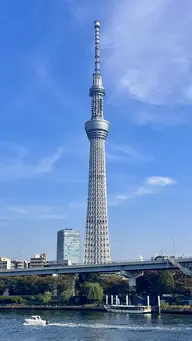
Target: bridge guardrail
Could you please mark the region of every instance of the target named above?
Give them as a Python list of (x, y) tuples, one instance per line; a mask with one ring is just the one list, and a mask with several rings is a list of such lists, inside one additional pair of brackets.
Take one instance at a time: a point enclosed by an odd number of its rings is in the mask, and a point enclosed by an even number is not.
[(189, 269), (181, 265), (177, 260), (178, 259), (175, 259), (171, 257), (167, 258), (169, 259), (170, 263), (174, 266), (178, 267), (181, 271), (182, 272), (186, 275), (188, 276), (192, 276), (192, 270)]

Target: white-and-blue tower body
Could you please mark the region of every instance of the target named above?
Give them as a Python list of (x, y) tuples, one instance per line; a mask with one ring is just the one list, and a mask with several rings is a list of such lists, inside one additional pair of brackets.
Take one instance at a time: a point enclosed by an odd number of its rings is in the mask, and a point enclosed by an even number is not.
[(107, 137), (109, 129), (109, 122), (104, 119), (103, 101), (105, 94), (105, 90), (102, 84), (102, 76), (100, 72), (100, 21), (94, 21), (95, 33), (95, 71), (93, 75), (93, 84), (89, 92), (91, 99), (91, 113), (92, 111), (91, 119), (85, 123), (85, 128), (90, 144), (89, 178), (88, 191), (87, 217), (86, 220), (86, 232), (84, 252), (84, 264), (97, 264), (110, 262), (110, 251), (108, 227), (107, 199), (106, 180), (106, 169), (105, 146), (105, 141)]

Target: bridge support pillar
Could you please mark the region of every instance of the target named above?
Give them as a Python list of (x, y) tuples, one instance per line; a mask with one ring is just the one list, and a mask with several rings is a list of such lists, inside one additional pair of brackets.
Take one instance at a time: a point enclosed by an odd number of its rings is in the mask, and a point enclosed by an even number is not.
[(135, 291), (136, 293), (136, 282), (137, 278), (141, 277), (142, 275), (143, 277), (143, 272), (126, 271), (121, 271), (121, 275), (127, 278), (128, 278), (129, 284), (129, 291), (134, 293)]

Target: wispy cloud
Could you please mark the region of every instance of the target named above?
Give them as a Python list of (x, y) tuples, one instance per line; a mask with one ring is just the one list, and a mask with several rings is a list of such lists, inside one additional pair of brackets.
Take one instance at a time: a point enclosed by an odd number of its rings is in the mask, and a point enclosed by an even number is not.
[(0, 167), (0, 181), (11, 181), (19, 179), (23, 179), (35, 177), (47, 173), (52, 172), (56, 164), (64, 155), (64, 151), (63, 147), (59, 147), (50, 155), (35, 159), (30, 154), (29, 150), (21, 147), (15, 146), (9, 146), (9, 150), (6, 151), (6, 156), (1, 158)]
[(153, 161), (153, 157), (150, 155), (144, 152), (139, 152), (141, 151), (137, 150), (130, 145), (113, 145), (109, 147), (109, 151), (106, 154), (107, 160), (110, 162), (122, 162), (134, 164), (139, 164), (145, 162), (149, 162)]
[(1, 207), (0, 210), (0, 219), (1, 221), (18, 220), (64, 220), (66, 219), (66, 215), (64, 214), (63, 209), (59, 207), (41, 206), (33, 205), (35, 206), (29, 206), (25, 205), (23, 206), (9, 206)]
[(105, 54), (104, 59), (104, 63), (106, 75), (106, 81), (113, 86), (114, 90), (128, 97), (152, 104), (159, 104), (192, 103), (192, 68), (191, 53), (192, 39), (190, 34), (192, 27), (191, 15), (192, 4), (189, 0), (184, 3), (177, 0), (137, 0), (123, 0), (114, 2), (108, 15), (108, 21), (104, 29), (101, 41), (103, 45)]
[(146, 184), (156, 186), (163, 186), (161, 187), (172, 185), (176, 183), (176, 181), (175, 180), (170, 178), (170, 177), (154, 176), (150, 176), (152, 177), (146, 178)]
[[(69, 84), (69, 82), (65, 83), (60, 81), (57, 72), (53, 69), (55, 69), (54, 64), (49, 55), (43, 55), (36, 53), (33, 57), (31, 61), (31, 67), (33, 71), (32, 78), (34, 84), (37, 88), (39, 93), (45, 94), (48, 98), (46, 101), (53, 100), (56, 105), (60, 108), (65, 109), (64, 113), (67, 112), (67, 114), (74, 111), (74, 110), (78, 110), (81, 103), (81, 98), (76, 94), (78, 100), (74, 101), (74, 95), (73, 90)], [(57, 115), (60, 115), (58, 110)], [(63, 116), (63, 110), (62, 113)]]
[(111, 197), (111, 200), (109, 200), (109, 206), (117, 206), (121, 204), (126, 201), (145, 196), (158, 193), (164, 187), (170, 186), (176, 184), (176, 180), (173, 179), (169, 177), (156, 176), (152, 176), (145, 179), (143, 185), (128, 193), (120, 193), (115, 195)]
[(158, 106), (156, 106), (152, 108), (143, 108), (142, 110), (138, 110), (134, 112), (134, 114), (130, 117), (131, 121), (139, 125), (143, 125), (152, 124), (154, 125), (163, 124), (170, 126), (172, 126), (180, 124), (185, 124), (191, 122), (192, 122), (192, 116), (190, 110), (181, 110), (181, 108), (167, 108)]
[(41, 160), (37, 168), (37, 173), (41, 173), (50, 172), (52, 171), (55, 165), (63, 156), (64, 148), (60, 147), (55, 151), (55, 153), (48, 157)]

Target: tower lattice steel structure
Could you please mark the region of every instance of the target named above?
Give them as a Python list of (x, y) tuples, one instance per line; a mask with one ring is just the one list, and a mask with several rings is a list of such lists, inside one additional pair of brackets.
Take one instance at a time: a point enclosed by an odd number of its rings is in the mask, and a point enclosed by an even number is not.
[(93, 75), (93, 84), (90, 90), (89, 94), (91, 98), (91, 106), (92, 116), (90, 120), (85, 123), (85, 128), (90, 144), (89, 178), (88, 193), (87, 219), (86, 222), (86, 233), (84, 255), (84, 264), (97, 264), (110, 262), (110, 250), (108, 228), (107, 199), (106, 182), (105, 144), (105, 142), (109, 128), (109, 122), (104, 119), (103, 98), (105, 94), (105, 90), (102, 84), (102, 76), (100, 72), (100, 39), (99, 35), (100, 31), (100, 21), (94, 21), (95, 33), (95, 71)]

